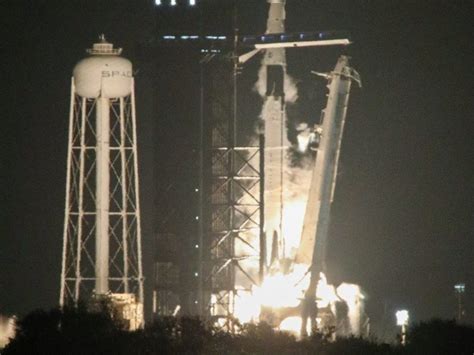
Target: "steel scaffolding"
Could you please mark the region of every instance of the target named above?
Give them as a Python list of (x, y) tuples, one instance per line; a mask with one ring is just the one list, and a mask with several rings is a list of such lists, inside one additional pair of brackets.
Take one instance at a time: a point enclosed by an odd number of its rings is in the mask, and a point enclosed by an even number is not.
[[(99, 261), (107, 264), (107, 293), (135, 294), (139, 303), (143, 304), (143, 280), (141, 246), (141, 233), (138, 178), (135, 103), (132, 81), (131, 95), (114, 99), (95, 98), (91, 99), (79, 96), (75, 91), (74, 78), (71, 87), (71, 107), (69, 125), (64, 230), (63, 235), (63, 252), (60, 297), (60, 305), (77, 304), (80, 300), (88, 301), (93, 294), (97, 292), (97, 269)], [(97, 257), (98, 201), (98, 148), (99, 144), (98, 129), (98, 116), (97, 111), (99, 104), (102, 115), (106, 110), (109, 127), (107, 137), (103, 137), (107, 142), (107, 165), (101, 168), (108, 171), (107, 197), (108, 207), (106, 211), (108, 221), (105, 232), (107, 236), (108, 259), (104, 261)]]
[(208, 315), (230, 331), (234, 329), (234, 312), (235, 300), (241, 290), (250, 290), (252, 286), (257, 284), (263, 271), (260, 254), (260, 240), (263, 234), (262, 165), (261, 156), (262, 138), (245, 146), (238, 145), (246, 140), (239, 136), (237, 91), (239, 69), (232, 58), (222, 55), (211, 55), (204, 57), (201, 63), (203, 84), (202, 88), (201, 163), (201, 226), (200, 230), (203, 250), (200, 256), (202, 276), (198, 291), (202, 303), (201, 314)]

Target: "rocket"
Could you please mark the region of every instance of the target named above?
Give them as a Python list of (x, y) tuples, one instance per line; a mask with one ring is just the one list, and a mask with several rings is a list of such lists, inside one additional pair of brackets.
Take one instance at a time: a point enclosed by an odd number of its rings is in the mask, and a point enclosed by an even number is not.
[[(286, 19), (285, 6), (286, 0), (267, 0), (268, 3), (270, 3), (269, 12), (267, 23), (266, 34), (270, 34), (285, 33), (285, 17)], [(268, 66), (274, 65), (279, 66), (284, 70), (286, 66), (286, 54), (284, 49), (280, 48), (270, 48), (265, 53), (264, 60), (264, 64)]]
[[(286, 164), (286, 149), (289, 145), (286, 130), (286, 117), (284, 83), (286, 72), (286, 56), (284, 48), (270, 48), (265, 51), (262, 63), (266, 78), (266, 89), (262, 113), (264, 127), (265, 143), (264, 149), (265, 169), (264, 194), (265, 237), (267, 246), (266, 255), (271, 255), (271, 263), (277, 257), (284, 257), (284, 238), (282, 234), (284, 181), (284, 172)], [(267, 23), (266, 34), (285, 33), (285, 0), (266, 0), (270, 4)]]

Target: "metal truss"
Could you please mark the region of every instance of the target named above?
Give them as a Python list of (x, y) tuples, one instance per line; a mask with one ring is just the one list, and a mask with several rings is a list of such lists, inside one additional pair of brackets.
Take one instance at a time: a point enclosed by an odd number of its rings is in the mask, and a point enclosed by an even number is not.
[(169, 184), (168, 187), (161, 192), (162, 201), (156, 204), (162, 209), (159, 212), (160, 219), (160, 223), (158, 227), (155, 242), (154, 269), (153, 312), (153, 316), (172, 316), (181, 304), (179, 292), (180, 288), (180, 269), (178, 261), (178, 250), (180, 249), (178, 245), (178, 234), (179, 216), (175, 207), (177, 193), (175, 184)]
[(189, 316), (198, 315), (197, 291), (198, 256), (200, 249), (197, 240), (197, 227), (199, 223), (197, 219), (196, 203), (198, 194), (195, 152), (196, 151), (194, 144), (183, 150), (189, 154), (179, 158), (179, 162), (161, 163), (156, 187), (157, 191), (156, 212), (157, 217), (154, 260), (154, 277), (153, 312), (155, 316), (185, 315)]
[[(76, 94), (73, 79), (71, 90), (71, 104), (69, 128), (65, 208), (65, 218), (63, 236), (63, 253), (60, 296), (60, 305), (75, 304), (82, 299), (86, 301), (93, 295), (96, 278), (96, 247), (95, 243), (97, 222), (96, 201), (97, 140), (96, 129), (96, 108), (99, 99), (87, 99)], [(137, 156), (137, 143), (134, 90), (132, 81), (132, 94), (126, 97), (108, 100), (110, 121), (109, 154), (110, 187), (109, 192), (109, 225), (108, 229), (109, 239), (109, 270), (108, 281), (110, 293), (135, 293), (138, 301), (143, 304), (143, 279), (141, 245), (141, 234)]]
[(236, 298), (241, 290), (248, 290), (259, 282), (260, 266), (260, 239), (263, 234), (262, 178), (260, 146), (259, 142), (252, 146), (237, 146), (237, 142), (243, 140), (238, 136), (237, 99), (237, 87), (238, 69), (232, 60), (223, 56), (203, 59), (205, 85), (203, 93), (203, 114), (204, 128), (202, 133), (207, 138), (203, 140), (204, 146), (203, 176), (208, 180), (204, 183), (203, 212), (203, 242), (205, 249), (202, 256), (203, 284), (203, 292), (211, 297), (204, 297), (204, 314), (209, 314), (225, 328), (232, 331), (234, 327), (234, 312)]

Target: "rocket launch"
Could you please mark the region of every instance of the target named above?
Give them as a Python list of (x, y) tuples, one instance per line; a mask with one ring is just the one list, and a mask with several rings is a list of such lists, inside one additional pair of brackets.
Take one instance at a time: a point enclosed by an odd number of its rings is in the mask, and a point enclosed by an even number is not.
[[(312, 164), (292, 165), (289, 158), (289, 148), (295, 148), (288, 138), (288, 127), (286, 105), (295, 102), (297, 98), (297, 89), (292, 78), (287, 73), (286, 48), (339, 45), (347, 45), (351, 42), (344, 34), (334, 31), (285, 33), (285, 10), (286, 0), (267, 0), (269, 8), (265, 35), (243, 37), (241, 44), (255, 48), (237, 57), (239, 66), (258, 53), (264, 51), (255, 89), (263, 99), (259, 134), (264, 153), (259, 155), (261, 178), (258, 190), (264, 205), (260, 211), (259, 235), (252, 233), (246, 246), (259, 252), (258, 269), (260, 282), (249, 285), (247, 270), (253, 275), (256, 271), (256, 259), (239, 260), (238, 267), (247, 278), (237, 281), (237, 295), (234, 299), (233, 315), (243, 322), (263, 320), (274, 326), (293, 330), (303, 335), (307, 333), (308, 318), (315, 327), (318, 318), (323, 327), (336, 325), (336, 314), (335, 303), (346, 299), (337, 294), (334, 286), (327, 283), (324, 273), (324, 256), (326, 247), (328, 218), (334, 187), (344, 119), (349, 91), (338, 92), (356, 74), (347, 67), (347, 57), (341, 57), (336, 70), (325, 76), (329, 81), (330, 93), (323, 124), (310, 134), (311, 128), (306, 127), (307, 139), (301, 151), (306, 152), (312, 136), (319, 143), (316, 161)], [(357, 316), (358, 306), (351, 294), (347, 297), (351, 302), (353, 313)], [(351, 288), (357, 297), (360, 289)], [(249, 256), (247, 252), (242, 252), (245, 258)], [(241, 268), (245, 263), (247, 271)]]
[[(262, 63), (266, 76), (266, 89), (262, 115), (264, 124), (265, 146), (265, 190), (264, 194), (265, 202), (264, 212), (265, 216), (266, 254), (270, 264), (277, 258), (284, 257), (284, 238), (282, 234), (283, 226), (282, 226), (284, 183), (284, 168), (286, 164), (286, 149), (289, 144), (286, 131), (285, 92), (286, 54), (284, 48), (271, 48), (266, 50)], [(266, 34), (281, 33), (285, 31), (285, 0), (267, 0), (270, 3)]]

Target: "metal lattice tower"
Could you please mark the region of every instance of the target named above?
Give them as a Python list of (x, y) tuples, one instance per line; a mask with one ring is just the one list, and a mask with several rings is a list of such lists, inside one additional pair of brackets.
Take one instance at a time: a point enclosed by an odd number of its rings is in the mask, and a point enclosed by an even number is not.
[[(134, 84), (131, 63), (120, 55), (122, 49), (115, 49), (103, 37), (87, 52), (91, 55), (77, 64), (72, 77), (69, 127), (62, 270), (61, 276), (60, 305), (76, 304), (80, 300), (88, 301), (95, 295), (131, 295), (141, 308), (143, 304), (143, 282), (138, 168), (137, 163), (137, 141)], [(140, 309), (139, 314), (139, 323), (143, 321), (143, 313)]]
[(154, 267), (153, 313), (154, 316), (172, 316), (177, 310), (181, 310), (183, 302), (180, 298), (180, 281), (181, 271), (178, 261), (180, 257), (178, 240), (180, 232), (177, 227), (182, 219), (175, 207), (179, 194), (177, 185), (170, 182), (162, 192), (160, 200), (157, 204), (160, 209), (159, 218), (160, 223), (155, 240)]
[(231, 60), (223, 55), (211, 56), (203, 59), (206, 83), (203, 93), (203, 133), (205, 137), (202, 144), (204, 151), (203, 171), (207, 181), (203, 181), (203, 244), (204, 248), (201, 261), (202, 269), (202, 314), (209, 314), (216, 320), (221, 319), (220, 324), (229, 330), (233, 329), (235, 299), (241, 289), (248, 290), (259, 282), (261, 263), (259, 238), (263, 238), (263, 223), (261, 223), (263, 210), (262, 186), (263, 178), (261, 147), (263, 142), (257, 140), (254, 145), (239, 146), (243, 139), (238, 135), (237, 102), (237, 80), (239, 70)]

